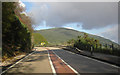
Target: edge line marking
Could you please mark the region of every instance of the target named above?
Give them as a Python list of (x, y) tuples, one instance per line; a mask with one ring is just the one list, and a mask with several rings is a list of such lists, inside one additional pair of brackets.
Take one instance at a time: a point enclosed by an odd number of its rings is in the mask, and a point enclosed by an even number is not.
[[(57, 75), (54, 67), (50, 57), (49, 51), (47, 49), (49, 61), (51, 66), (52, 71), (54, 75)], [(49, 50), (50, 50), (50, 49), (49, 48)]]
[(79, 73), (68, 64), (62, 59), (52, 50), (52, 51), (58, 58), (62, 60), (62, 62), (63, 62), (71, 69), (78, 75), (81, 75)]
[[(95, 59), (85, 56), (77, 54), (75, 54), (75, 55), (83, 57), (91, 60), (96, 61), (103, 64), (111, 66), (116, 68), (120, 68), (120, 67), (109, 63), (103, 62), (99, 60)], [(69, 54), (69, 51), (65, 51), (68, 52)], [(62, 50), (64, 50), (63, 48)]]
[(119, 67), (115, 65), (104, 62), (98, 60), (88, 57), (76, 54), (76, 55), (81, 56), (85, 58), (93, 60), (98, 62), (104, 64), (117, 68), (120, 68), (120, 67)]
[(22, 57), (24, 58), (16, 62), (5, 70), (0, 73), (0, 75), (1, 75), (13, 67), (17, 64), (19, 63), (26, 58), (36, 52), (36, 51), (33, 52), (24, 57)]

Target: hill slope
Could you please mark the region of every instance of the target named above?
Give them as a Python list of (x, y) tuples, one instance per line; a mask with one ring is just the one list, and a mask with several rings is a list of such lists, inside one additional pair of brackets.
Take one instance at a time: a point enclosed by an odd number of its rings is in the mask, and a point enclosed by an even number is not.
[(41, 34), (37, 33), (33, 33), (34, 39), (34, 44), (37, 45), (38, 45), (42, 42), (49, 43), (47, 41)]
[[(74, 39), (78, 37), (76, 36), (83, 36), (84, 34), (84, 32), (77, 31), (72, 29), (62, 28), (52, 28), (52, 29), (38, 30), (33, 32), (38, 33), (39, 33), (45, 37), (49, 43), (56, 44), (61, 44), (67, 41), (68, 40), (73, 38)], [(95, 35), (89, 34), (87, 35), (91, 37), (99, 40), (101, 44), (112, 44), (112, 43), (117, 46), (117, 44), (108, 39), (106, 39), (102, 37)]]

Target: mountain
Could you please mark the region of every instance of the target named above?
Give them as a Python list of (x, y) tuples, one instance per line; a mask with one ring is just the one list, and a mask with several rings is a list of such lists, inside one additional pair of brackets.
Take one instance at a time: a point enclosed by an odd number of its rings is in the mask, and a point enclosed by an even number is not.
[[(34, 33), (39, 33), (45, 37), (49, 43), (56, 44), (61, 44), (69, 40), (70, 39), (76, 39), (78, 35), (79, 36), (83, 36), (85, 32), (81, 32), (76, 30), (64, 28), (50, 28), (52, 29), (38, 30), (34, 31)], [(118, 46), (118, 44), (110, 40), (100, 36), (89, 34), (87, 33), (89, 37), (94, 38), (99, 40), (101, 44), (111, 44), (109, 45), (114, 44), (116, 46)]]

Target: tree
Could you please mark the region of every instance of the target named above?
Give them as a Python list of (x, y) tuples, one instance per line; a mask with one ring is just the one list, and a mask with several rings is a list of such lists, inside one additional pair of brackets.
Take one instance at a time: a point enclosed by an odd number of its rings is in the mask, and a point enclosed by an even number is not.
[(15, 12), (17, 6), (15, 2), (3, 2), (2, 5), (2, 55), (5, 56), (10, 57), (15, 55), (16, 50), (18, 50), (20, 52), (27, 52), (31, 51), (31, 32), (30, 32), (28, 27), (27, 26), (27, 22), (26, 24), (21, 21), (20, 20), (20, 19)]
[(67, 41), (68, 44), (72, 46), (74, 44), (75, 40), (73, 39), (71, 39)]
[(102, 44), (100, 44), (100, 49), (102, 49)]

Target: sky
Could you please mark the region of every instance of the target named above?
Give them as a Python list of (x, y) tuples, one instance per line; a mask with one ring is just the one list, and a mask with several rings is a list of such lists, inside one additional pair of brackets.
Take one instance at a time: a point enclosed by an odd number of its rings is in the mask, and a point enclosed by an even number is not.
[(58, 27), (62, 27), (70, 29), (72, 29), (80, 31), (85, 32), (96, 35), (104, 37), (109, 39), (117, 43), (118, 43), (118, 3), (116, 2), (21, 2), (26, 9), (26, 11), (25, 12), (32, 17), (32, 19), (34, 22), (33, 27), (37, 30), (53, 28)]

